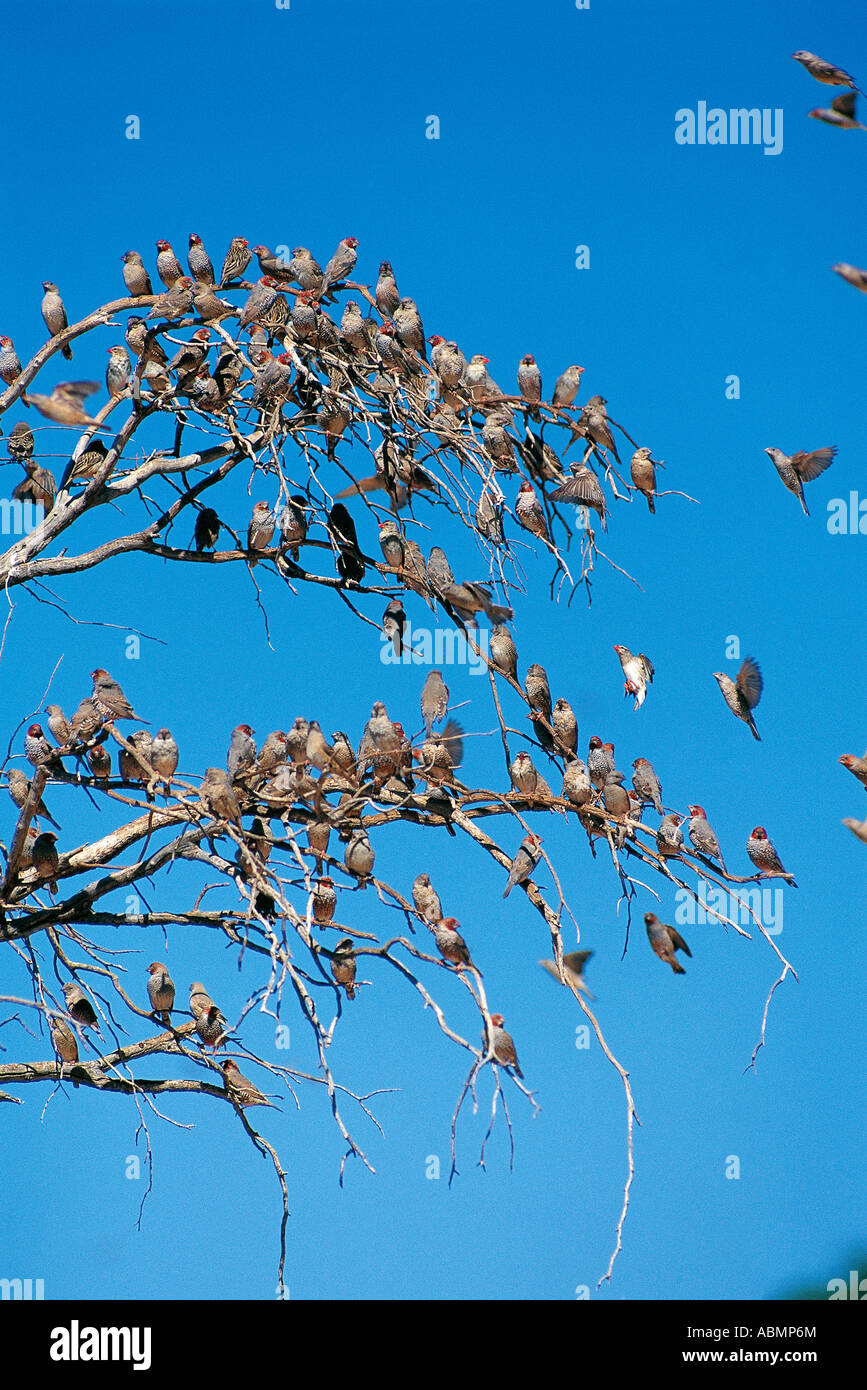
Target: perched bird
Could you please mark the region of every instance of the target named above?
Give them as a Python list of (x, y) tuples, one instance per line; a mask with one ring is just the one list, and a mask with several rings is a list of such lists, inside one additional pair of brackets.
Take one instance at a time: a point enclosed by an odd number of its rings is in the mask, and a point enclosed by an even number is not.
[(206, 809), (217, 820), (231, 820), (240, 830), (241, 826), (241, 814), (237, 799), (229, 781), (227, 773), (221, 768), (212, 767), (207, 769), (200, 788), (201, 800)]
[(671, 813), (664, 816), (656, 832), (656, 841), (658, 850), (663, 857), (675, 857), (680, 854), (683, 844), (683, 833), (681, 827), (683, 817), (676, 813)]
[(68, 744), (72, 738), (72, 732), (70, 724), (59, 705), (54, 704), (46, 707), (45, 711), (48, 716), (48, 724), (49, 730), (59, 745)]
[(496, 668), (513, 679), (517, 681), (517, 651), (511, 634), (508, 628), (502, 624), (498, 624), (491, 629), (489, 648), (491, 659)]
[(243, 779), (256, 763), (257, 751), (256, 745), (252, 737), (254, 730), (247, 724), (237, 726), (232, 732), (230, 744), (227, 754), (227, 767), (228, 775), (232, 783)]
[(433, 724), (441, 722), (444, 718), (448, 707), (449, 691), (443, 680), (441, 672), (433, 669), (428, 675), (424, 683), (421, 695), (421, 710), (425, 725), (427, 736), (430, 737)]
[(58, 1017), (52, 1017), (49, 1021), (53, 1046), (62, 1063), (71, 1064), (78, 1062), (79, 1056), (77, 1042), (74, 1034), (65, 1021)]
[(384, 632), (391, 642), (395, 655), (400, 659), (403, 651), (403, 636), (406, 626), (407, 618), (401, 600), (395, 599), (390, 601), (385, 610), (382, 621)]
[(556, 380), (552, 401), (554, 407), (561, 408), (572, 405), (580, 388), (580, 379), (585, 368), (575, 365), (570, 365)]
[(593, 787), (599, 792), (603, 789), (608, 773), (614, 770), (613, 760), (610, 760), (600, 737), (595, 735), (590, 738), (588, 748), (587, 767)]
[(685, 970), (676, 960), (674, 951), (681, 950), (691, 959), (691, 952), (683, 938), (675, 928), (659, 921), (654, 913), (646, 913), (644, 917), (649, 942), (655, 954), (664, 962), (670, 965), (675, 974), (686, 974)]
[[(68, 326), (67, 315), (57, 285), (45, 280), (42, 284), (45, 292), (41, 304), (41, 313), (49, 334), (53, 337), (65, 330)], [(64, 359), (71, 360), (73, 355), (72, 349), (67, 342), (61, 349)]]
[(196, 1032), (204, 1045), (209, 1046), (215, 1051), (224, 1045), (228, 1029), (227, 1021), (215, 1005), (211, 1005), (196, 1017)]
[(357, 539), (354, 522), (347, 508), (341, 502), (335, 502), (329, 513), (327, 525), (328, 532), (338, 551), (336, 564), (338, 572), (343, 580), (360, 583), (364, 576), (366, 567)]
[(169, 242), (165, 240), (158, 240), (156, 244), (157, 252), (157, 272), (167, 290), (171, 290), (178, 280), (183, 277), (183, 268), (175, 255)]
[(553, 501), (565, 501), (595, 510), (599, 516), (603, 531), (607, 531), (607, 516), (604, 494), (600, 483), (594, 472), (584, 463), (573, 463), (570, 467), (572, 478), (551, 492), (550, 496)]
[(374, 295), (377, 307), (384, 317), (391, 317), (400, 304), (401, 300), (396, 284), (393, 270), (389, 261), (384, 260), (380, 264)]
[(864, 757), (860, 758), (854, 755), (847, 754), (839, 757), (837, 761), (841, 764), (867, 788), (867, 752)]
[[(136, 757), (125, 748), (121, 747), (118, 752), (118, 761), (120, 775), (124, 781), (150, 785), (151, 775), (144, 770)], [(151, 734), (144, 729), (128, 735), (127, 741), (132, 749), (149, 765), (151, 751), (153, 740)]]
[(607, 402), (600, 394), (591, 397), (583, 408), (578, 422), (585, 437), (598, 449), (610, 450), (619, 464), (620, 462), (606, 409)]
[(418, 307), (412, 298), (403, 296), (392, 316), (398, 340), (405, 349), (416, 352), (423, 360), (427, 360), (424, 331)]
[(214, 549), (218, 541), (221, 525), (218, 515), (212, 508), (205, 507), (197, 512), (194, 533), (194, 540), (196, 551), (201, 552), (207, 549)]
[(168, 728), (161, 728), (154, 734), (151, 746), (149, 761), (154, 771), (162, 780), (167, 790), (177, 768), (179, 754), (177, 743)]
[(568, 701), (561, 697), (554, 704), (552, 715), (552, 723), (555, 741), (558, 747), (567, 754), (576, 752), (578, 731), (577, 719)]
[(298, 283), (302, 290), (318, 294), (321, 289), (323, 278), (322, 268), (312, 255), (308, 248), (299, 245), (293, 249), (288, 268), (289, 279)]
[(57, 837), (53, 831), (45, 831), (38, 835), (32, 845), (32, 863), (36, 870), (39, 878), (47, 883), (48, 888), (52, 894), (57, 895), (57, 886), (56, 877), (59, 866), (59, 859), (55, 844)]
[(357, 253), (358, 239), (354, 237), (347, 237), (340, 241), (334, 254), (327, 264), (323, 273), (319, 297), (322, 298), (330, 291), (332, 286), (337, 285), (348, 277), (354, 268), (357, 261)]
[[(10, 768), (8, 772), (8, 790), (15, 805), (20, 809), (24, 806), (32, 784), (24, 772), (16, 768)], [(33, 813), (37, 818), (46, 820), (60, 830), (59, 825), (48, 812), (41, 797)]]
[(365, 881), (372, 873), (375, 859), (375, 855), (366, 832), (362, 829), (354, 829), (346, 848), (344, 858), (345, 866), (348, 872), (362, 881), (360, 886), (366, 886)]
[(195, 285), (193, 280), (187, 276), (181, 276), (170, 289), (158, 297), (146, 317), (148, 319), (174, 319), (181, 318), (192, 310)]
[(800, 62), (815, 79), (825, 84), (852, 87), (859, 91), (857, 82), (843, 70), (835, 65), (808, 51), (800, 50), (792, 54), (792, 58)]
[(23, 463), (26, 477), (13, 488), (12, 499), (19, 501), (29, 501), (46, 514), (53, 508), (56, 497), (56, 484), (52, 473), (40, 465), (36, 459), (26, 458)]
[(61, 424), (84, 427), (96, 424), (83, 408), (83, 401), (90, 395), (99, 390), (99, 383), (91, 381), (60, 383), (53, 388), (50, 396), (32, 392), (28, 392), (28, 400), (47, 418)]
[(789, 457), (779, 449), (770, 447), (763, 450), (771, 459), (785, 487), (797, 497), (805, 514), (809, 516), (803, 493), (803, 483), (814, 480), (830, 466), (837, 451), (835, 446), (818, 449), (811, 452), (799, 451)]
[(131, 372), (131, 365), (129, 356), (124, 345), (114, 345), (108, 349), (109, 361), (106, 373), (106, 384), (110, 397), (114, 398), (123, 394), (129, 383)]
[(660, 781), (650, 761), (645, 758), (638, 758), (633, 763), (633, 778), (632, 785), (642, 804), (652, 804), (658, 815), (663, 816), (662, 793)]
[(464, 940), (458, 931), (459, 923), (454, 917), (442, 918), (438, 923), (429, 923), (429, 929), (434, 933), (436, 946), (443, 958), (460, 969), (466, 966), (473, 967), (468, 949)]
[(808, 116), (841, 129), (854, 130), (863, 130), (867, 128), (856, 120), (856, 95), (855, 91), (844, 93), (832, 100), (830, 109), (814, 109), (808, 112)]
[(235, 1104), (242, 1108), (258, 1105), (272, 1106), (272, 1104), (251, 1081), (242, 1074), (234, 1061), (228, 1060), (223, 1063), (222, 1068), (226, 1093)]
[(29, 762), (35, 767), (54, 761), (56, 755), (54, 750), (48, 742), (40, 725), (35, 723), (27, 729), (24, 741), (25, 754)]
[(631, 459), (631, 477), (633, 484), (645, 497), (651, 514), (655, 513), (654, 498), (656, 489), (655, 468), (659, 466), (657, 461), (653, 460), (651, 448), (643, 446), (636, 449)]
[(351, 937), (343, 938), (337, 945), (331, 957), (331, 971), (336, 984), (343, 986), (348, 999), (353, 999), (356, 994), (356, 963), (354, 943)]
[(503, 526), (503, 518), (505, 507), (505, 501), (501, 493), (492, 491), (487, 485), (482, 492), (475, 513), (475, 526), (480, 535), (496, 546), (502, 546), (505, 542)]
[(530, 533), (547, 541), (550, 539), (547, 521), (544, 509), (530, 482), (525, 479), (520, 485), (515, 506), (515, 515), (520, 525)]
[(535, 407), (542, 399), (542, 381), (541, 372), (532, 354), (526, 354), (521, 360), (517, 372), (517, 383), (519, 392), (523, 399), (531, 404), (529, 414), (532, 419), (538, 421), (541, 413)]
[(64, 984), (62, 988), (66, 1003), (68, 1013), (84, 1027), (92, 1027), (97, 1034), (102, 1037), (97, 1018), (91, 1000), (76, 982), (72, 981)]
[(510, 1034), (504, 1030), (503, 1026), (505, 1021), (503, 1015), (497, 1013), (490, 1016), (491, 1024), (489, 1042), (490, 1048), (494, 1058), (498, 1063), (511, 1068), (518, 1077), (523, 1079), (523, 1074), (520, 1068), (514, 1043)]
[(91, 438), (80, 453), (74, 453), (67, 466), (61, 479), (61, 490), (65, 490), (72, 482), (91, 479), (95, 477), (105, 462), (108, 451), (103, 441), (97, 438)]
[(32, 457), (35, 447), (35, 441), (31, 427), (24, 422), (17, 422), (10, 433), (7, 444), (10, 457), (16, 461), (23, 464)]
[(541, 857), (541, 838), (533, 833), (528, 833), (522, 841), (513, 859), (506, 887), (503, 894), (504, 898), (508, 897), (514, 886), (525, 882), (534, 871)]
[(111, 775), (111, 757), (109, 751), (101, 744), (97, 744), (87, 750), (86, 759), (91, 771), (96, 778), (103, 781), (109, 779)]
[(218, 287), (223, 288), (233, 281), (241, 278), (252, 258), (252, 254), (247, 241), (244, 237), (233, 237), (224, 260)]
[[(564, 974), (574, 988), (586, 994), (591, 999), (595, 998), (586, 985), (583, 978), (584, 969), (587, 962), (594, 953), (591, 949), (564, 954), (563, 959)], [(556, 962), (544, 959), (538, 961), (557, 982), (561, 983)]]
[(86, 742), (97, 734), (105, 721), (91, 697), (85, 697), (80, 703), (70, 720), (71, 738), (73, 742)]
[(623, 819), (629, 815), (631, 808), (630, 798), (627, 791), (622, 785), (626, 775), (617, 769), (608, 772), (603, 788), (603, 802), (609, 814), (619, 819)]
[(446, 341), (441, 335), (434, 335), (427, 340), (431, 347), (431, 364), (443, 387), (452, 392), (463, 382), (467, 369), (467, 359), (455, 340)]
[(746, 845), (748, 855), (755, 867), (764, 875), (782, 876), (792, 887), (797, 887), (793, 876), (786, 872), (776, 851), (773, 844), (770, 840), (764, 827), (760, 826), (753, 829)]
[(582, 760), (576, 759), (567, 763), (564, 772), (563, 785), (561, 795), (573, 805), (580, 807), (586, 805), (592, 796), (592, 788), (586, 765)]
[(149, 275), (141, 256), (137, 251), (129, 250), (122, 255), (121, 259), (123, 263), (123, 279), (130, 297), (153, 296), (153, 290)]
[(97, 668), (90, 674), (93, 682), (92, 702), (107, 723), (115, 719), (132, 720), (146, 724), (150, 722), (145, 720), (134, 711), (124, 695), (120, 686), (103, 668)]
[(191, 277), (196, 281), (213, 286), (215, 282), (215, 277), (212, 263), (204, 247), (201, 237), (196, 234), (189, 234), (188, 264)]
[(319, 924), (327, 924), (331, 922), (335, 914), (337, 903), (337, 894), (332, 879), (327, 875), (318, 880), (314, 887), (312, 895), (312, 909), (314, 921)]
[(524, 750), (520, 750), (510, 766), (510, 774), (513, 785), (518, 792), (524, 797), (531, 800), (549, 800), (553, 797), (551, 790), (547, 783), (535, 767), (529, 754)]
[(688, 830), (690, 841), (699, 853), (711, 858), (718, 860), (723, 872), (728, 873), (726, 868), (717, 837), (706, 817), (703, 807), (691, 804), (688, 808), (690, 815)]
[(418, 874), (412, 885), (412, 894), (414, 905), (424, 921), (430, 924), (435, 924), (441, 921), (443, 917), (441, 902), (438, 894), (431, 884), (430, 876), (425, 872)]
[[(249, 552), (266, 550), (270, 547), (276, 525), (274, 514), (266, 501), (259, 501), (254, 505), (248, 529), (247, 542), (247, 548)], [(258, 561), (254, 558), (249, 561), (252, 568)]]
[(16, 381), (22, 370), (20, 361), (14, 347), (13, 340), (7, 335), (2, 335), (0, 339), (0, 377), (6, 385), (11, 385)]
[(213, 1001), (206, 991), (203, 984), (197, 981), (190, 984), (190, 991), (189, 1000), (191, 1013), (196, 1020), (207, 1014), (210, 1009), (214, 1007)]
[(753, 719), (752, 712), (759, 702), (763, 689), (763, 679), (758, 665), (752, 657), (746, 657), (734, 682), (723, 672), (713, 672), (714, 677), (717, 681), (726, 703), (732, 713), (747, 724), (756, 740), (761, 741)]
[(524, 682), (524, 687), (531, 710), (541, 716), (550, 723), (552, 719), (552, 700), (547, 675), (543, 667), (538, 663), (533, 663), (528, 667)]
[(147, 987), (152, 1011), (159, 1016), (160, 1021), (167, 1026), (171, 1024), (170, 1012), (174, 1005), (175, 987), (166, 966), (158, 962), (154, 962), (148, 968), (149, 977)]
[(648, 684), (653, 682), (654, 668), (649, 658), (643, 654), (634, 655), (626, 646), (615, 644), (614, 649), (620, 661), (625, 679), (625, 695), (636, 695), (633, 709), (637, 711), (645, 701)]

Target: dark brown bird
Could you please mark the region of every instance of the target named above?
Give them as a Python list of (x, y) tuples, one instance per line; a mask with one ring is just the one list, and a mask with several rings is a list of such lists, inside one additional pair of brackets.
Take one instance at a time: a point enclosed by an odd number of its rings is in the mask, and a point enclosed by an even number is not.
[(670, 966), (675, 974), (687, 973), (675, 958), (675, 951), (680, 950), (691, 958), (691, 952), (684, 940), (674, 927), (663, 923), (652, 913), (646, 913), (644, 917), (649, 942), (655, 954), (664, 962)]

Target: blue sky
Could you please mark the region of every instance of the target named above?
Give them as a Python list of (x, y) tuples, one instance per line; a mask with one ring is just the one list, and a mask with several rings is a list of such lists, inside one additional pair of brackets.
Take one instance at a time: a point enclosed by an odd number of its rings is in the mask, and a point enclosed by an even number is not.
[[(660, 485), (696, 496), (614, 507), (605, 549), (642, 587), (600, 563), (591, 604), (549, 602), (547, 557), (521, 549), (528, 591), (515, 599), (520, 673), (537, 660), (577, 711), (581, 749), (594, 732), (616, 743), (618, 767), (651, 757), (671, 806), (705, 805), (733, 873), (747, 873), (746, 835), (763, 823), (800, 888), (783, 890), (781, 948), (799, 972), (775, 993), (757, 1073), (746, 1074), (778, 963), (766, 943), (708, 924), (681, 927), (694, 956), (678, 979), (649, 952), (640, 915), (675, 913), (669, 884), (637, 898), (627, 956), (616, 877), (602, 854), (594, 863), (574, 822), (540, 827), (579, 922), (597, 1014), (614, 1053), (629, 1070), (639, 1117), (634, 1190), (612, 1285), (595, 1292), (610, 1255), (625, 1174), (625, 1106), (620, 1081), (597, 1047), (576, 1049), (577, 1005), (539, 967), (549, 934), (521, 892), (502, 902), (503, 871), (459, 841), (389, 826), (375, 837), (378, 873), (404, 891), (427, 868), (482, 966), (490, 1005), (504, 1013), (540, 1114), (506, 1083), (517, 1148), (513, 1173), (500, 1123), (483, 1173), (476, 1165), (491, 1089), (484, 1077), (479, 1117), (463, 1114), (458, 1133), (459, 1178), (448, 1188), (449, 1120), (467, 1068), (412, 992), (385, 965), (358, 972), (373, 981), (345, 1011), (330, 1056), (338, 1079), (359, 1092), (394, 1088), (372, 1102), (384, 1136), (347, 1105), (347, 1118), (378, 1172), (351, 1162), (338, 1189), (341, 1144), (320, 1086), (260, 1122), (287, 1165), (291, 1206), (286, 1281), (294, 1298), (571, 1298), (586, 1284), (595, 1298), (764, 1298), (839, 1275), (863, 1232), (863, 946), (865, 849), (839, 823), (865, 811), (864, 792), (835, 759), (865, 750), (867, 655), (860, 634), (866, 536), (827, 533), (828, 502), (864, 488), (863, 340), (867, 300), (829, 271), (837, 260), (865, 265), (865, 133), (839, 132), (806, 117), (833, 96), (788, 56), (805, 47), (867, 76), (867, 34), (846, 4), (727, 5), (723, 11), (681, 3), (436, 5), (211, 3), (206, 16), (158, 1), (132, 16), (112, 4), (37, 4), (9, 16), (2, 60), (6, 162), (1, 325), (25, 361), (42, 341), (41, 280), (57, 281), (72, 319), (122, 293), (120, 253), (168, 238), (180, 253), (195, 230), (218, 263), (231, 237), (310, 248), (323, 264), (343, 235), (360, 239), (357, 275), (371, 286), (384, 256), (434, 331), (484, 354), (505, 391), (524, 352), (537, 356), (547, 394), (568, 362), (585, 365), (581, 399), (601, 392), (612, 416), (668, 463)], [(296, 596), (258, 569), (272, 624), (270, 649), (242, 566), (182, 567), (132, 556), (54, 586), (79, 625), (18, 591), (2, 663), (0, 730), (34, 708), (59, 656), (53, 695), (69, 710), (90, 688), (87, 672), (104, 665), (153, 725), (173, 728), (185, 772), (222, 762), (233, 725), (248, 721), (261, 736), (303, 714), (358, 739), (374, 698), (415, 729), (423, 670), (382, 665), (375, 633), (320, 590)], [(280, 1208), (275, 1185), (228, 1106), (174, 1097), (161, 1106), (177, 1125), (152, 1121), (155, 1185), (135, 1230), (144, 1183), (123, 1176), (137, 1128), (133, 1105), (80, 1090), (53, 1099), (33, 1085), (4, 1110), (2, 1275), (44, 1277), (47, 1297), (273, 1298)], [(129, 952), (130, 987), (143, 1002), (147, 962), (165, 958), (180, 989), (201, 977), (230, 1017), (259, 980), (203, 931), (135, 931), (108, 944)], [(784, 148), (679, 146), (674, 112), (698, 103), (783, 110)], [(714, 679), (732, 635), (764, 670), (758, 744), (725, 709)], [(809, 520), (779, 481), (763, 448), (810, 449), (830, 444), (840, 451), (831, 469), (807, 488)], [(105, 831), (115, 816), (57, 788), (49, 801), (68, 845)], [(495, 729), (487, 681), (453, 667), (446, 677), (468, 731)], [(658, 674), (641, 712), (624, 700), (614, 641), (648, 652)], [(457, 527), (419, 510), (461, 577), (484, 578), (485, 563)], [(499, 738), (469, 740), (465, 780), (506, 790)], [(243, 531), (253, 502), (273, 487), (235, 474), (219, 491), (219, 512)], [(477, 1038), (477, 1017), (445, 970), (424, 977), (464, 1036)], [(346, 919), (362, 930), (399, 931), (371, 891), (340, 900)], [(71, 375), (103, 378), (109, 327), (77, 347)], [(1, 1031), (8, 1061), (50, 1055), (13, 1023)], [(243, 1041), (279, 1061), (270, 1020), (249, 1014)], [(47, 426), (38, 445), (59, 476), (73, 436)], [(290, 1065), (316, 1066), (301, 1020), (290, 1014)], [(156, 908), (195, 876), (186, 868), (148, 891)], [(116, 520), (100, 513), (67, 540), (90, 545)], [(131, 628), (159, 637), (127, 662), (123, 642)], [(2, 993), (25, 988), (19, 962), (3, 959)], [(376, 553), (374, 523), (354, 505), (361, 544)], [(44, 374), (49, 385), (71, 374), (58, 358)], [(115, 524), (130, 528), (143, 513), (131, 502)], [(127, 115), (140, 116), (141, 139), (123, 137)], [(424, 138), (429, 115), (440, 117), (440, 140)], [(576, 246), (589, 246), (590, 268), (575, 269)], [(361, 607), (378, 621), (384, 601), (372, 596)], [(441, 1160), (440, 1181), (424, 1176), (431, 1154)], [(740, 1179), (725, 1178), (728, 1156), (740, 1158)]]

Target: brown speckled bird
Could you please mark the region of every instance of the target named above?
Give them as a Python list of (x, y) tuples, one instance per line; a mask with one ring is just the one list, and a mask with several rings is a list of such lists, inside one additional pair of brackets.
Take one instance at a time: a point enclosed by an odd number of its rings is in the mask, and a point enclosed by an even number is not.
[(428, 923), (429, 929), (434, 933), (436, 945), (443, 959), (461, 969), (465, 966), (472, 967), (472, 963), (466, 943), (458, 930), (460, 924), (454, 917), (442, 918), (438, 923)]
[(532, 874), (541, 857), (541, 837), (529, 832), (524, 838), (513, 859), (506, 887), (503, 894), (504, 898), (508, 897), (514, 886), (525, 882)]
[(330, 290), (348, 277), (354, 268), (357, 261), (357, 253), (358, 239), (354, 237), (346, 237), (340, 241), (334, 254), (327, 264), (325, 268), (319, 293), (320, 298), (324, 297)]
[(810, 516), (803, 494), (803, 483), (813, 481), (824, 472), (831, 464), (837, 451), (835, 446), (828, 446), (810, 452), (798, 451), (789, 457), (779, 449), (772, 446), (763, 451), (769, 456), (784, 486), (797, 497), (805, 515)]
[(171, 1022), (170, 1012), (173, 1008), (175, 995), (175, 986), (164, 963), (154, 962), (148, 968), (149, 977), (147, 987), (152, 1011), (159, 1016), (160, 1021), (166, 1026), (170, 1026)]
[(760, 669), (754, 658), (747, 656), (743, 662), (735, 681), (723, 672), (713, 672), (714, 677), (717, 681), (726, 703), (733, 714), (747, 724), (756, 740), (761, 741), (753, 719), (752, 711), (760, 701), (763, 689), (763, 680)]
[[(45, 293), (41, 303), (41, 313), (46, 326), (52, 338), (63, 331), (69, 326), (65, 309), (56, 284), (45, 280), (42, 284)], [(61, 349), (63, 357), (68, 360), (72, 360), (73, 352), (68, 342)]]
[(11, 385), (16, 381), (22, 370), (20, 362), (11, 337), (3, 334), (0, 338), (0, 377), (6, 385)]
[(154, 293), (149, 275), (140, 254), (134, 250), (129, 250), (122, 255), (124, 283), (130, 297), (150, 296)]
[(171, 290), (178, 280), (183, 277), (183, 268), (175, 255), (169, 242), (165, 240), (158, 240), (156, 244), (157, 252), (157, 272), (167, 290)]
[(189, 236), (188, 264), (191, 277), (196, 281), (204, 284), (213, 286), (215, 282), (215, 277), (212, 263), (204, 247), (201, 237), (192, 232)]
[(241, 815), (238, 802), (225, 771), (220, 768), (212, 767), (207, 769), (200, 788), (201, 800), (206, 809), (217, 820), (231, 820), (240, 830), (241, 826)]
[(74, 980), (63, 984), (62, 989), (66, 1002), (67, 1010), (72, 1017), (84, 1027), (92, 1027), (98, 1035), (102, 1036), (99, 1026), (97, 1017), (91, 1001), (81, 987)]
[(798, 887), (792, 875), (786, 872), (772, 842), (763, 826), (754, 828), (746, 844), (747, 853), (752, 862), (762, 875), (783, 877), (793, 887)]
[(643, 446), (636, 449), (631, 459), (631, 477), (633, 485), (645, 496), (651, 515), (655, 512), (654, 498), (656, 490), (656, 480), (655, 469), (660, 463), (652, 459), (652, 452), (650, 448)]
[(226, 1094), (241, 1108), (258, 1105), (271, 1106), (273, 1105), (254, 1084), (242, 1074), (234, 1061), (228, 1060), (222, 1065)]
[(98, 382), (87, 381), (56, 384), (49, 396), (33, 392), (28, 392), (28, 400), (47, 418), (61, 424), (75, 426), (89, 426), (98, 423), (83, 409), (83, 400), (100, 389)]
[(356, 994), (356, 987), (355, 983), (357, 970), (353, 938), (348, 937), (341, 940), (335, 948), (331, 958), (331, 972), (336, 983), (343, 986), (348, 999), (353, 999)]
[(252, 252), (245, 237), (234, 237), (231, 242), (224, 260), (219, 283), (219, 288), (224, 288), (233, 281), (241, 278), (252, 258)]
[(92, 701), (106, 722), (117, 719), (138, 721), (146, 724), (150, 722), (145, 720), (133, 710), (118, 683), (102, 668), (97, 668), (90, 674), (93, 681)]

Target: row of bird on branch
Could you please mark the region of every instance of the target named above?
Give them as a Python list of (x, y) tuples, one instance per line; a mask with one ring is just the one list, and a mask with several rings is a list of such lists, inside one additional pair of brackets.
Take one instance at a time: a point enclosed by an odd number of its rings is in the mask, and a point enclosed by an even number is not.
[[(556, 482), (549, 499), (595, 509), (605, 530), (608, 510), (603, 489), (586, 459), (593, 454), (603, 466), (615, 496), (619, 496), (608, 454), (621, 466), (604, 396), (596, 394), (581, 408), (575, 405), (584, 368), (573, 364), (558, 376), (550, 402), (543, 401), (541, 372), (531, 354), (524, 354), (517, 371), (517, 394), (507, 396), (491, 377), (484, 353), (467, 358), (456, 343), (436, 334), (426, 339), (418, 306), (412, 298), (399, 295), (390, 262), (382, 261), (374, 292), (358, 287), (382, 315), (382, 323), (362, 316), (357, 300), (349, 300), (338, 328), (314, 297), (331, 298), (355, 266), (357, 239), (345, 238), (323, 272), (303, 246), (286, 262), (263, 246), (252, 248), (265, 271), (241, 309), (215, 298), (215, 288), (247, 286), (240, 277), (253, 254), (243, 237), (233, 239), (219, 284), (198, 236), (191, 234), (188, 277), (167, 241), (158, 242), (157, 268), (166, 290), (145, 317), (130, 318), (125, 339), (137, 365), (122, 344), (110, 347), (106, 383), (111, 401), (149, 389), (152, 405), (171, 405), (179, 395), (204, 411), (219, 411), (229, 404), (257, 406), (263, 416), (289, 398), (302, 408), (282, 425), (322, 428), (331, 456), (336, 442), (363, 409), (360, 399), (341, 389), (349, 381), (387, 404), (387, 428), (394, 426), (394, 385), (414, 374), (419, 380), (424, 411), (414, 426), (433, 429), (443, 447), (480, 456), (491, 472), (519, 473), (519, 457), (536, 483)], [(430, 477), (412, 462), (412, 448), (377, 454), (377, 473), (339, 495), (383, 487), (396, 509), (404, 506), (414, 487), (432, 487)], [(100, 387), (92, 382), (60, 383), (50, 397), (21, 389), (21, 398), (61, 424), (97, 428), (84, 403)], [(243, 360), (238, 345), (220, 330), (216, 344), (204, 325), (170, 359), (157, 335), (190, 313), (213, 324), (233, 315), (250, 337)], [(53, 505), (55, 490), (51, 476), (33, 457), (32, 435), (21, 421), (11, 431), (10, 453), (29, 474), (15, 494)], [(512, 433), (516, 409), (533, 419), (567, 424), (571, 443), (582, 438), (587, 446), (584, 458), (571, 466), (571, 478), (551, 445), (527, 427), (525, 438)], [(517, 500), (516, 517), (530, 533), (550, 540), (545, 510), (525, 477)], [(631, 464), (631, 482), (655, 511), (657, 462), (648, 447), (636, 447)], [(61, 487), (94, 477), (106, 455), (99, 439), (88, 440), (66, 470)], [(154, 297), (150, 278), (138, 252), (124, 255), (124, 278), (132, 297)], [(53, 335), (68, 330), (66, 312), (54, 282), (46, 282), (43, 317)], [(10, 337), (0, 337), (0, 378), (12, 387), (23, 371)], [(329, 371), (329, 386), (322, 386), (308, 368), (313, 354)], [(247, 401), (238, 392), (248, 365), (252, 374), (252, 395)], [(468, 417), (477, 409), (482, 415), (481, 442), (473, 434)], [(207, 356), (214, 345), (220, 350), (212, 371)], [(275, 338), (287, 350), (274, 356)], [(163, 320), (164, 326), (148, 327), (149, 318)], [(297, 296), (290, 310), (285, 293)]]
[[(284, 816), (295, 803), (304, 802), (308, 842), (320, 873), (334, 826), (346, 842), (344, 868), (364, 886), (373, 872), (375, 854), (366, 830), (359, 823), (360, 805), (384, 791), (402, 797), (415, 791), (414, 774), (421, 778), (429, 793), (414, 806), (440, 816), (449, 830), (453, 799), (467, 792), (454, 775), (463, 758), (463, 729), (451, 718), (439, 734), (433, 729), (448, 717), (450, 692), (438, 670), (428, 673), (419, 698), (425, 737), (416, 748), (399, 722), (392, 722), (382, 701), (376, 701), (355, 755), (346, 733), (337, 731), (328, 742), (318, 722), (298, 717), (289, 732), (273, 731), (257, 750), (252, 727), (243, 723), (232, 732), (225, 770), (215, 767), (206, 770), (199, 792), (201, 808), (243, 833), (242, 815), (256, 814), (249, 848), (264, 862), (271, 843), (260, 816)], [(563, 697), (553, 704), (545, 668), (535, 663), (528, 668), (524, 688), (534, 731), (543, 749), (564, 762), (559, 804), (527, 751), (518, 751), (509, 768), (514, 796), (534, 809), (576, 809), (590, 839), (604, 837), (617, 849), (636, 834), (645, 806), (653, 806), (662, 819), (654, 837), (660, 862), (682, 855), (684, 816), (664, 809), (659, 779), (647, 758), (635, 759), (632, 790), (624, 788), (625, 774), (616, 768), (613, 745), (595, 736), (590, 740), (586, 763), (577, 756), (578, 725), (572, 708)], [(58, 743), (52, 747), (38, 723), (28, 727), (23, 748), (31, 765), (59, 778), (69, 778), (61, 758), (70, 755), (86, 760), (96, 782), (107, 786), (112, 764), (103, 743), (116, 720), (144, 721), (136, 714), (117, 682), (101, 667), (92, 672), (93, 689), (68, 721), (59, 705), (47, 706), (49, 730)], [(122, 782), (145, 786), (150, 800), (160, 782), (167, 797), (178, 766), (178, 746), (166, 727), (153, 734), (143, 728), (122, 741), (118, 767)], [(33, 869), (38, 883), (46, 882), (55, 893), (59, 861), (53, 832), (38, 833), (30, 826), (17, 868)], [(728, 874), (717, 839), (700, 805), (690, 806), (689, 836), (694, 848)], [(758, 872), (793, 879), (785, 871), (763, 827), (757, 827), (748, 840), (747, 851)], [(513, 863), (504, 896), (519, 882), (525, 882), (541, 857), (541, 837), (528, 833)], [(517, 654), (509, 636), (492, 647), (493, 664), (514, 680), (517, 674)], [(31, 786), (23, 771), (9, 771), (9, 792), (19, 809), (27, 802)], [(56, 824), (41, 798), (31, 812)], [(322, 802), (328, 791), (342, 794), (336, 808)], [(628, 674), (627, 648), (616, 648)]]

